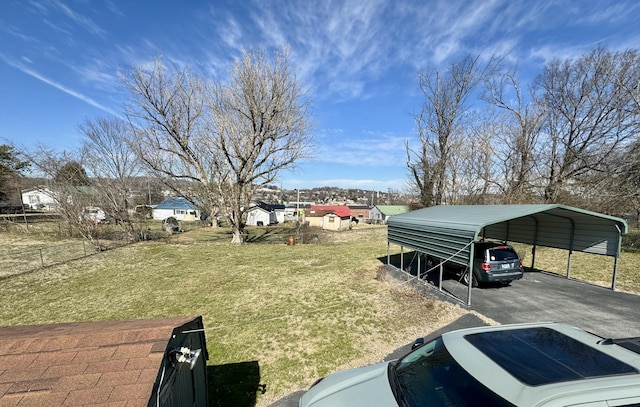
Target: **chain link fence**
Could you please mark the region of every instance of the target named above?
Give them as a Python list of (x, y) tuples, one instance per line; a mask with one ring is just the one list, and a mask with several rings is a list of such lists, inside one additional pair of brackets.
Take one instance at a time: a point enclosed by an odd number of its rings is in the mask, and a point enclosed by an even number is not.
[(13, 276), (30, 272), (87, 256), (96, 252), (94, 246), (90, 243), (84, 240), (78, 242), (59, 244), (46, 245), (39, 248), (13, 252), (8, 256), (4, 255), (1, 261), (2, 265), (0, 269), (0, 280)]

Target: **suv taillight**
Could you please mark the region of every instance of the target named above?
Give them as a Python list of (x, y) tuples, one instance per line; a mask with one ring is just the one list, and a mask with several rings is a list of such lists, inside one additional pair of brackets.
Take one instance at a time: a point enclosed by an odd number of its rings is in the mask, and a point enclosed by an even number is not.
[(523, 268), (523, 264), (522, 260), (520, 260), (519, 265), (520, 268)]
[(491, 267), (490, 263), (486, 262), (482, 262), (481, 265), (482, 270), (486, 272), (490, 272), (491, 268)]

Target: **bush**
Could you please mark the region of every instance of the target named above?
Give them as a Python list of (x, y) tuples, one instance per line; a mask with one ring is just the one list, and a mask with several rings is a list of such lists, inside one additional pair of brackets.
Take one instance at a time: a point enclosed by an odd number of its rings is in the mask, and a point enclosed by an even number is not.
[(623, 235), (622, 236), (622, 250), (626, 252), (630, 252), (635, 253), (640, 252), (640, 231), (635, 230)]

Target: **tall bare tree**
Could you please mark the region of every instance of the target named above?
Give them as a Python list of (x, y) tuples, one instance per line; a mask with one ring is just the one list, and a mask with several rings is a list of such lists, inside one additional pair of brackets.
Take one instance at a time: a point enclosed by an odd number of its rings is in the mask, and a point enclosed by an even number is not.
[(233, 243), (243, 242), (243, 232), (252, 195), (257, 188), (274, 182), (281, 170), (291, 168), (295, 163), (311, 154), (312, 138), (309, 114), (309, 102), (301, 85), (291, 69), (287, 52), (277, 53), (271, 63), (263, 52), (247, 53), (234, 63), (229, 73), (231, 79), (229, 83), (217, 85), (210, 101), (211, 119), (209, 131), (217, 134), (214, 145), (222, 160), (217, 163), (218, 196), (222, 207), (226, 210), (233, 234)]
[[(132, 96), (132, 101), (127, 108), (127, 114), (138, 129), (132, 141), (142, 160), (169, 184), (213, 215), (221, 210), (232, 229), (234, 243), (242, 243), (247, 214), (255, 189), (276, 179), (281, 170), (291, 168), (298, 160), (309, 155), (313, 140), (308, 109), (309, 103), (299, 81), (290, 69), (288, 52), (277, 53), (271, 62), (263, 52), (246, 52), (230, 68), (228, 82), (202, 78), (189, 69), (164, 68), (159, 60), (151, 69), (136, 68), (125, 80)], [(188, 181), (189, 191), (185, 191), (185, 184), (175, 184), (176, 179)]]
[(110, 217), (119, 221), (131, 231), (132, 225), (129, 214), (132, 204), (130, 197), (131, 190), (133, 186), (134, 177), (140, 175), (141, 166), (137, 156), (127, 142), (130, 138), (131, 127), (126, 121), (116, 118), (98, 118), (94, 120), (87, 120), (79, 126), (79, 131), (84, 135), (83, 148), (83, 154), (86, 165), (93, 176), (92, 182), (103, 197), (100, 206)]
[(556, 202), (561, 199), (562, 193), (570, 194), (570, 189), (584, 188), (595, 173), (605, 171), (610, 168), (611, 160), (638, 134), (638, 116), (634, 106), (634, 101), (628, 90), (636, 86), (640, 72), (632, 67), (633, 58), (625, 57), (626, 53), (613, 52), (600, 47), (574, 60), (555, 60), (547, 64), (536, 82), (543, 92), (544, 103), (546, 107), (546, 119), (545, 128), (548, 139), (544, 141), (549, 147), (546, 159), (546, 182), (544, 196), (546, 202)]
[(503, 181), (495, 182), (503, 194), (503, 198), (506, 203), (524, 202), (531, 199), (534, 194), (535, 171), (539, 152), (540, 135), (545, 113), (544, 105), (538, 102), (532, 89), (529, 90), (528, 95), (524, 95), (517, 77), (517, 68), (497, 70), (486, 76), (483, 99), (506, 114), (501, 116), (501, 128), (496, 133), (498, 137), (492, 152), (494, 159), (498, 159), (503, 169), (502, 174)]
[(458, 160), (458, 198), (456, 204), (477, 204), (496, 203), (489, 198), (500, 192), (494, 187), (498, 183), (500, 164), (496, 158), (495, 151), (499, 132), (500, 122), (497, 118), (495, 112), (489, 109), (484, 109), (474, 114), (473, 124), (468, 127), (464, 141), (457, 152)]
[(219, 209), (216, 194), (216, 168), (219, 155), (213, 144), (214, 134), (206, 134), (205, 127), (207, 113), (205, 102), (207, 95), (207, 87), (205, 82), (188, 68), (165, 67), (159, 58), (154, 64), (146, 67), (137, 67), (127, 76), (122, 78), (129, 91), (131, 98), (130, 102), (126, 107), (126, 113), (134, 128), (128, 143), (148, 169), (166, 186), (176, 194), (188, 199), (212, 216), (216, 215)]
[(421, 111), (413, 117), (418, 130), (418, 147), (412, 149), (407, 141), (405, 145), (407, 153), (407, 164), (412, 180), (419, 192), (422, 206), (441, 205), (445, 194), (452, 150), (456, 137), (461, 137), (461, 128), (467, 107), (467, 102), (474, 89), (481, 79), (481, 73), (477, 68), (479, 57), (468, 57), (450, 65), (444, 73), (436, 70), (419, 73), (419, 87), (425, 99)]

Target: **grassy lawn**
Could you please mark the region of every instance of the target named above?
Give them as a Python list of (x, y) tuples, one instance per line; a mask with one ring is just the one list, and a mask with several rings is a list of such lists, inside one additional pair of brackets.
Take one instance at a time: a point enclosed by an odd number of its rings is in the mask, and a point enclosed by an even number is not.
[[(227, 238), (214, 237), (220, 231), (204, 228), (173, 236), (162, 241), (139, 243), (5, 279), (0, 280), (0, 324), (11, 325), (113, 319), (127, 319), (189, 315), (203, 315), (209, 354), (208, 366), (250, 363), (259, 365), (260, 381), (268, 386), (266, 394), (257, 396), (257, 406), (265, 406), (293, 391), (304, 389), (318, 377), (336, 370), (377, 362), (396, 348), (448, 323), (468, 312), (459, 306), (427, 299), (390, 279), (381, 278), (379, 258), (387, 258), (386, 228), (365, 227), (350, 232), (322, 235), (320, 243), (289, 246), (282, 243), (230, 245)], [(0, 235), (3, 249), (2, 258), (41, 240), (35, 232), (3, 231)]]

